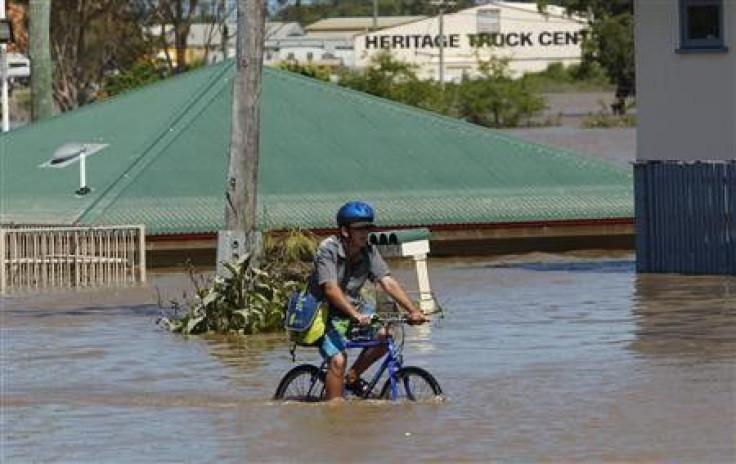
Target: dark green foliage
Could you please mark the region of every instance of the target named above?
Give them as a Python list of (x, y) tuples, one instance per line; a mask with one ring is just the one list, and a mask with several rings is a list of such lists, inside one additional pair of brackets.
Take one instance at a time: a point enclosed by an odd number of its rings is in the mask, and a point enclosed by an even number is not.
[(523, 80), (513, 80), (508, 71), (508, 61), (499, 59), (493, 58), (489, 61), (480, 63), (481, 77), (473, 79), (466, 79), (459, 85), (459, 93), (460, 117), (474, 123), (490, 127), (515, 127), (528, 120), (545, 107), (544, 100), (529, 89)]
[(387, 51), (375, 56), (367, 68), (360, 71), (345, 71), (341, 76), (339, 83), (343, 86), (446, 115), (463, 119), (473, 123), (490, 127), (513, 127), (528, 123), (531, 118), (544, 108), (544, 100), (533, 92), (523, 80), (512, 79), (509, 73), (507, 60), (494, 59), (480, 63), (481, 76), (474, 78), (465, 78), (459, 83), (446, 83), (444, 91), (438, 82), (430, 80), (419, 80), (412, 65), (394, 59)]
[(611, 81), (616, 87), (616, 101), (614, 108), (618, 114), (624, 114), (626, 109), (626, 99), (635, 95), (635, 76), (633, 0), (536, 0), (540, 10), (544, 11), (547, 5), (553, 4), (565, 7), (568, 13), (583, 15), (588, 18), (590, 28), (592, 32), (590, 39), (585, 42), (583, 50), (583, 66), (588, 66), (594, 62), (600, 64), (606, 71)]
[(545, 71), (525, 74), (522, 79), (530, 89), (536, 92), (547, 93), (583, 92), (600, 91), (610, 91), (612, 87), (605, 71), (595, 62), (584, 65), (571, 65), (566, 67), (559, 63), (550, 64)]
[(112, 74), (105, 77), (103, 85), (103, 91), (106, 96), (114, 96), (136, 88), (150, 84), (168, 76), (152, 63), (145, 61), (139, 61), (132, 66), (129, 70), (116, 74)]
[[(274, 20), (279, 21), (293, 21), (306, 25), (328, 17), (369, 17), (373, 15), (373, 1), (367, 0), (316, 0), (308, 4), (299, 0), (281, 2), (284, 6), (275, 13)], [(425, 0), (378, 0), (378, 16), (428, 15), (437, 15), (438, 7)], [(453, 7), (453, 11), (475, 6), (475, 0), (457, 0)]]
[(236, 263), (229, 263), (225, 265), (229, 273), (228, 277), (216, 276), (209, 285), (199, 286), (194, 278), (196, 297), (183, 317), (173, 321), (164, 318), (159, 322), (173, 331), (188, 334), (214, 333), (223, 334), (233, 333), (248, 334), (282, 331), (286, 303), (292, 290), (304, 283), (311, 267), (308, 263), (316, 247), (316, 237), (309, 232), (292, 231), (277, 237), (267, 237), (265, 241), (266, 258), (257, 266), (251, 255), (244, 256)]
[(289, 292), (295, 285), (291, 282), (281, 282), (277, 275), (253, 266), (250, 255), (246, 255), (236, 263), (227, 263), (225, 266), (230, 273), (229, 277), (215, 277), (211, 287), (198, 290), (197, 299), (183, 318), (173, 325), (174, 331), (190, 334), (209, 332), (221, 333), (236, 332), (249, 334), (276, 330), (280, 327), (283, 316), (283, 308)]
[(296, 61), (286, 60), (288, 61), (282, 61), (275, 66), (280, 69), (292, 72), (316, 79), (326, 81), (330, 81), (331, 72), (331, 68), (327, 66), (322, 66), (309, 63), (304, 64)]
[(50, 45), (54, 70), (53, 83), (54, 99), (63, 112), (88, 103), (97, 99), (97, 92), (106, 75), (117, 70), (129, 69), (144, 56), (150, 53), (151, 45), (146, 39), (141, 26), (139, 14), (133, 4), (120, 1), (86, 0), (54, 0), (51, 5), (50, 28)]

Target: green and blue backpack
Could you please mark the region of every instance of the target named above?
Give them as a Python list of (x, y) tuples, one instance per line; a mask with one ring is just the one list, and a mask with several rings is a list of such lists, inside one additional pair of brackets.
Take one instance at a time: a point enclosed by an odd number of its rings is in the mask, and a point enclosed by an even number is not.
[(300, 291), (294, 291), (291, 296), (287, 305), (285, 321), (285, 328), (291, 342), (297, 345), (304, 346), (317, 346), (325, 333), (328, 320), (328, 310), (327, 305), (323, 301), (316, 299), (307, 289)]

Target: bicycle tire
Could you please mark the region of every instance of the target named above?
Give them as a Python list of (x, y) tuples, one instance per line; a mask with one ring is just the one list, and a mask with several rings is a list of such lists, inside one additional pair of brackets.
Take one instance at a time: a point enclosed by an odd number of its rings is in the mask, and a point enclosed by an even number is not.
[[(400, 369), (395, 373), (397, 392), (397, 396), (396, 400), (423, 401), (434, 400), (443, 398), (443, 392), (438, 382), (433, 375), (424, 369), (413, 366), (408, 366)], [(390, 380), (386, 380), (382, 389), (380, 397), (384, 399), (392, 399), (391, 385)]]
[(309, 364), (303, 364), (295, 367), (285, 374), (278, 386), (273, 400), (288, 401), (315, 402), (321, 401), (325, 399), (325, 374), (316, 366)]

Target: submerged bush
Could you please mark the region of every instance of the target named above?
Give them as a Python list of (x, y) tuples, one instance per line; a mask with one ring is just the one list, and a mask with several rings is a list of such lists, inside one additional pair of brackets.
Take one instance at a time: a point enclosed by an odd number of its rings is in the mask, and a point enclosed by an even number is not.
[[(627, 114), (617, 114), (607, 111), (605, 103), (600, 102), (601, 110), (594, 114), (590, 114), (583, 119), (582, 126), (585, 128), (603, 128), (626, 127), (635, 127), (637, 124), (637, 119), (635, 115)], [(626, 108), (629, 109), (633, 107), (633, 103)]]
[(316, 237), (309, 232), (292, 231), (278, 236), (267, 236), (265, 240), (265, 258), (257, 264), (252, 255), (246, 255), (234, 263), (224, 264), (229, 276), (215, 276), (208, 285), (201, 286), (192, 278), (196, 295), (194, 300), (188, 304), (188, 311), (180, 318), (173, 321), (163, 317), (160, 323), (175, 332), (187, 334), (198, 334), (212, 332), (222, 334), (233, 333), (248, 334), (274, 332), (282, 329), (286, 303), (291, 292), (304, 283), (311, 267), (309, 261), (317, 244)]

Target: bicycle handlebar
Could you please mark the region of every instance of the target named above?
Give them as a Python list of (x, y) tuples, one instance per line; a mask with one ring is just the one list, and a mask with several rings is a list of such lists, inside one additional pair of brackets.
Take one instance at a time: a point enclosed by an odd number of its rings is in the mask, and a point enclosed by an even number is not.
[[(386, 325), (395, 323), (410, 324), (409, 318), (404, 314), (388, 315), (373, 314), (371, 317), (371, 323), (379, 323), (383, 325)], [(430, 320), (426, 318), (426, 322), (430, 322)], [(424, 314), (425, 318), (428, 314)]]
[[(369, 324), (365, 326), (361, 326), (356, 323), (356, 321), (352, 321), (351, 332), (355, 331), (357, 333), (366, 328), (377, 324), (384, 327), (394, 324), (403, 324), (412, 325), (407, 315), (398, 313), (394, 314), (374, 314), (376, 313), (370, 315), (371, 319)], [(424, 314), (425, 317), (437, 313), (437, 312), (426, 314)], [(426, 319), (424, 323), (432, 322), (430, 319)]]
[(405, 323), (407, 320), (406, 316), (402, 314), (392, 315), (387, 315), (371, 314), (371, 323), (377, 323), (386, 324), (399, 322), (400, 323)]

